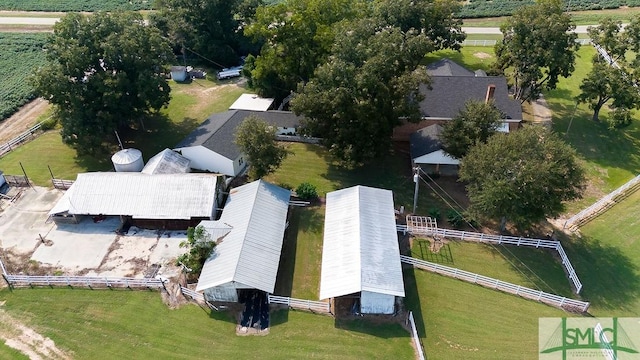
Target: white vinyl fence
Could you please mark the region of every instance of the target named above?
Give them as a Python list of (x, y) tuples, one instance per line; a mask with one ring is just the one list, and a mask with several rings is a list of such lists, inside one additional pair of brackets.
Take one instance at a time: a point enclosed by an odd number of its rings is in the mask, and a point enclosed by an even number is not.
[(560, 296), (506, 282), (474, 273), (455, 268), (449, 267), (410, 257), (401, 255), (402, 262), (424, 270), (476, 284), (522, 297), (528, 299), (534, 300), (571, 311), (586, 312), (589, 307), (589, 303)]
[(422, 345), (418, 334), (413, 315), (414, 314), (410, 311), (408, 315), (408, 322), (411, 329), (412, 337), (412, 339), (416, 348), (417, 352), (417, 359), (420, 360), (424, 360), (426, 359)]
[(291, 308), (329, 314), (331, 313), (330, 308), (330, 304), (326, 302), (307, 300), (272, 295), (268, 295), (268, 300), (270, 304), (279, 304), (286, 305)]
[[(570, 280), (575, 288), (576, 293), (579, 294), (582, 288), (582, 284), (577, 275), (562, 245), (559, 241), (498, 235), (494, 235), (448, 229), (428, 227), (420, 227), (412, 226), (413, 223), (410, 215), (407, 219), (407, 225), (406, 230), (413, 235), (420, 235), (439, 236), (445, 238), (451, 238), (469, 241), (494, 244), (499, 245), (506, 245), (525, 246), (539, 248), (546, 248), (556, 250), (561, 258), (562, 265), (565, 269)], [(399, 232), (403, 229), (399, 227)]]
[(7, 154), (26, 141), (35, 138), (35, 133), (39, 130), (42, 125), (42, 121), (26, 131), (20, 135), (14, 138), (3, 144), (0, 144), (0, 158)]
[[(497, 42), (498, 41), (494, 39), (492, 40), (465, 40), (462, 42), (462, 46), (495, 46)], [(591, 43), (591, 39), (586, 39), (582, 38), (580, 39), (576, 39), (576, 43), (577, 42), (581, 45), (587, 45)]]
[(595, 203), (581, 211), (566, 221), (563, 228), (573, 231), (577, 230), (581, 226), (598, 216), (617, 203), (618, 201), (623, 199), (640, 188), (640, 175), (638, 175), (617, 189), (603, 197)]
[(3, 274), (4, 278), (12, 288), (23, 287), (48, 286), (67, 286), (71, 287), (76, 286), (81, 286), (91, 288), (164, 288), (163, 280), (151, 278), (131, 278), (125, 277), (121, 278), (111, 277), (66, 276), (40, 276), (18, 275)]

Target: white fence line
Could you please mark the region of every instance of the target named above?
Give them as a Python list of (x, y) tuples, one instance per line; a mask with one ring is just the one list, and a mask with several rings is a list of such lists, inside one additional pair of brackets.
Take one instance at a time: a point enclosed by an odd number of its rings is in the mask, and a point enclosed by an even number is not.
[(125, 277), (121, 278), (111, 277), (97, 277), (75, 276), (40, 276), (18, 275), (12, 275), (4, 273), (4, 277), (12, 288), (19, 287), (48, 286), (85, 286), (90, 288), (97, 287), (113, 288), (114, 287), (139, 288), (157, 288), (164, 287), (163, 280), (152, 278), (133, 278)]
[(413, 315), (414, 314), (410, 311), (408, 315), (408, 320), (411, 330), (412, 335), (412, 339), (417, 350), (417, 359), (420, 360), (424, 360), (426, 359), (422, 345), (418, 334)]
[(525, 298), (541, 302), (567, 310), (585, 312), (588, 310), (590, 303), (576, 300), (517, 285), (463, 270), (442, 265), (406, 256), (400, 255), (402, 263), (410, 264), (418, 268), (483, 286), (516, 295)]
[(197, 292), (186, 287), (180, 286), (180, 289), (183, 295), (186, 296), (190, 297), (192, 300), (201, 302), (206, 303), (205, 299), (204, 294)]
[(19, 145), (23, 143), (23, 142), (31, 137), (35, 137), (34, 134), (42, 126), (43, 122), (40, 122), (18, 136), (12, 139), (5, 143), (0, 145), (0, 157), (1, 157), (15, 149)]
[(314, 312), (331, 313), (330, 308), (330, 304), (327, 302), (316, 301), (300, 299), (272, 295), (268, 295), (268, 299), (269, 303), (286, 305), (293, 308), (312, 311)]
[(617, 200), (626, 195), (629, 191), (634, 192), (640, 185), (640, 174), (623, 185), (599, 200), (595, 203), (576, 214), (566, 221), (563, 227), (566, 229), (574, 230), (596, 217), (615, 204)]
[[(490, 40), (488, 39), (486, 40), (466, 40), (462, 41), (461, 45), (464, 46), (495, 46), (498, 40), (494, 39)], [(585, 38), (582, 38), (574, 40), (581, 45), (587, 45), (591, 43), (591, 39)]]
[[(565, 251), (560, 241), (497, 235), (485, 234), (481, 233), (439, 228), (425, 227), (416, 227), (409, 224), (405, 230), (412, 234), (438, 236), (459, 239), (465, 241), (470, 241), (488, 243), (501, 245), (502, 244), (540, 248), (547, 248), (556, 250), (561, 258), (562, 265), (565, 269), (569, 278), (573, 285), (577, 294), (579, 294), (583, 286)], [(402, 231), (399, 227), (398, 231)]]

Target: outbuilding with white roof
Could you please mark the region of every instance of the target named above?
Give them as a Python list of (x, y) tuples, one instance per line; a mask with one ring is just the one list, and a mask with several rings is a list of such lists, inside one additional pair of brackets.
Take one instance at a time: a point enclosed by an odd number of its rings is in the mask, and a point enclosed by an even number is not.
[(204, 221), (200, 223), (214, 241), (219, 242), (204, 265), (197, 283), (196, 291), (202, 291), (208, 301), (217, 301), (238, 302), (238, 290), (247, 289), (255, 289), (270, 293), (274, 291), (286, 226), (290, 191), (264, 181), (258, 180), (231, 190), (219, 221)]
[(367, 314), (392, 314), (395, 310), (395, 298), (405, 296), (395, 217), (392, 191), (364, 186), (356, 186), (328, 193), (326, 197), (326, 208), (320, 289), (320, 299), (336, 298), (348, 295), (360, 297), (360, 312)]

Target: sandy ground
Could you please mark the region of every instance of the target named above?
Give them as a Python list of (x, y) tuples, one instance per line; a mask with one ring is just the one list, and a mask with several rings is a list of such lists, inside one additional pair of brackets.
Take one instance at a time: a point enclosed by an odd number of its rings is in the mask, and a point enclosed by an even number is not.
[(58, 348), (53, 340), (38, 333), (25, 325), (20, 321), (10, 315), (0, 308), (0, 339), (4, 340), (5, 345), (17, 350), (26, 355), (32, 360), (57, 359), (65, 360), (73, 358)]
[(37, 117), (43, 113), (48, 109), (49, 103), (42, 98), (38, 98), (22, 107), (20, 110), (10, 117), (4, 120), (0, 121), (0, 143), (6, 142), (16, 137), (24, 132), (34, 125)]

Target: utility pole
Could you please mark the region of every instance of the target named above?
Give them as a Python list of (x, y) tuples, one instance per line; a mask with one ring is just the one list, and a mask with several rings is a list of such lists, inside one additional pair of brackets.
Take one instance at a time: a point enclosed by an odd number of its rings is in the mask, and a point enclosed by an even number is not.
[(418, 199), (419, 183), (419, 172), (420, 168), (421, 167), (417, 166), (413, 168), (414, 171), (413, 180), (415, 184), (414, 195), (413, 210), (413, 214), (417, 213), (416, 212), (417, 203)]

